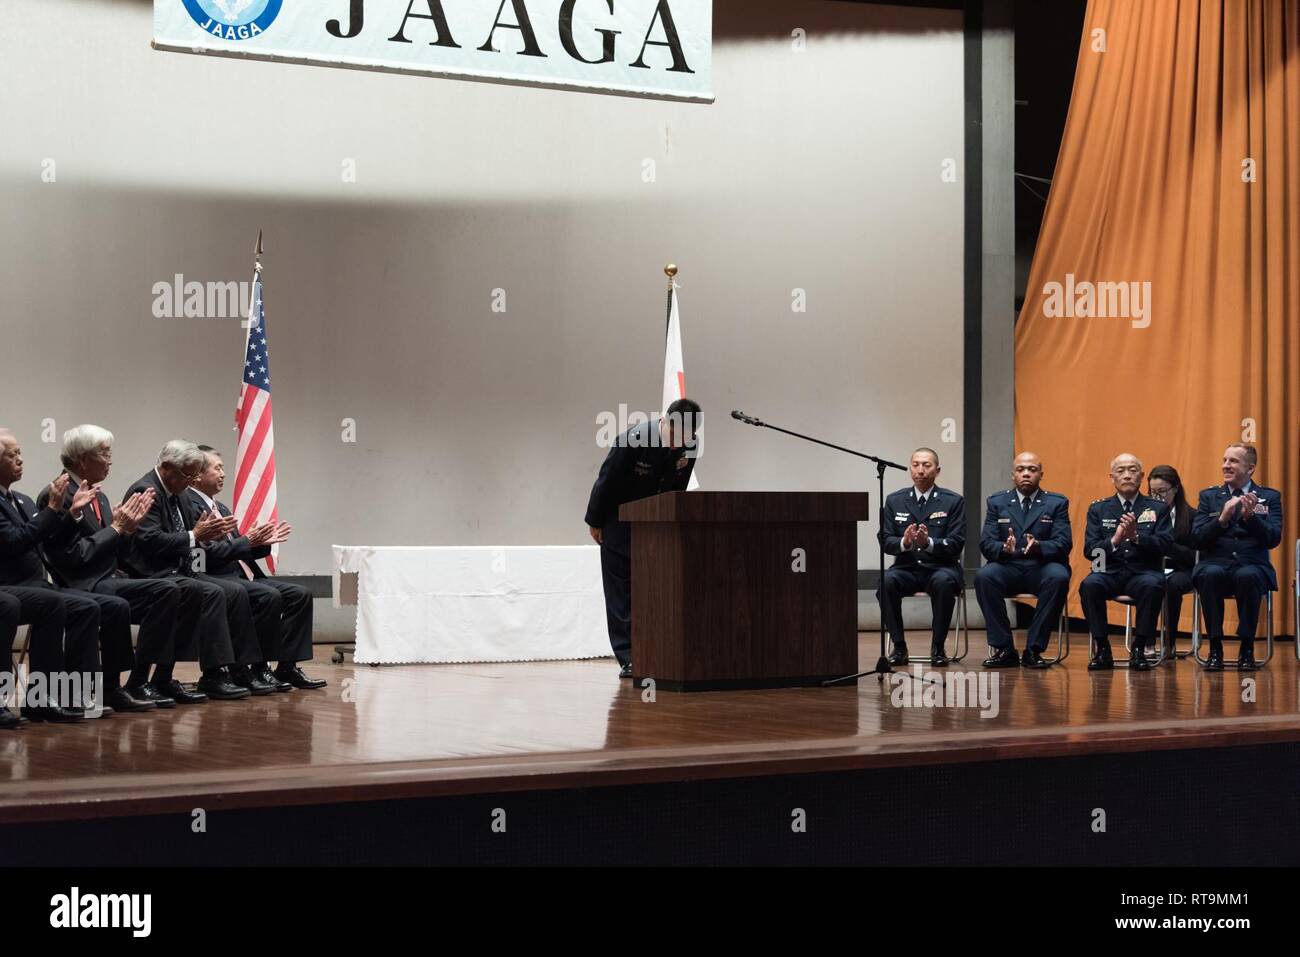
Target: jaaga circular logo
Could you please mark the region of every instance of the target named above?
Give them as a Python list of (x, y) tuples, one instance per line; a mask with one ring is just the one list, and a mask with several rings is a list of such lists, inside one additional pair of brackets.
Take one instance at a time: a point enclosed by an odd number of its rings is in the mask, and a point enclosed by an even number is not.
[(250, 39), (260, 35), (268, 29), (277, 17), (284, 0), (182, 0), (186, 9), (201, 29), (213, 36), (223, 39), (235, 41)]

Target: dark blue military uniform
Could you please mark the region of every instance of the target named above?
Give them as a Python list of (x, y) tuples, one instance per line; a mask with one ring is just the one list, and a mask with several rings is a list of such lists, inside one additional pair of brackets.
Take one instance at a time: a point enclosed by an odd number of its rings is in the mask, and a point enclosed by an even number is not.
[[(1091, 572), (1080, 585), (1080, 598), (1092, 638), (1101, 649), (1108, 646), (1107, 601), (1121, 595), (1128, 595), (1136, 601), (1135, 649), (1143, 649), (1153, 641), (1166, 589), (1163, 561), (1173, 542), (1168, 507), (1160, 501), (1139, 493), (1127, 504), (1117, 494), (1093, 502), (1088, 509), (1084, 548), (1085, 557), (1103, 570)], [(1137, 542), (1125, 540), (1118, 546), (1112, 545), (1112, 538), (1122, 518), (1128, 511), (1134, 515), (1137, 525)]]
[[(1235, 595), (1238, 605), (1238, 638), (1251, 642), (1255, 637), (1261, 601), (1266, 591), (1277, 589), (1277, 576), (1267, 553), (1281, 543), (1283, 520), (1280, 491), (1248, 483), (1241, 492), (1230, 491), (1226, 484), (1205, 489), (1200, 493), (1197, 512), (1193, 520), (1193, 539), (1200, 552), (1200, 559), (1193, 572), (1193, 582), (1200, 596), (1210, 640), (1217, 643), (1223, 636), (1223, 609), (1226, 596)], [(1236, 514), (1226, 528), (1219, 524), (1218, 518), (1230, 495), (1236, 496), (1251, 491), (1260, 499), (1255, 513), (1244, 519)]]
[(588, 526), (602, 529), (601, 561), (608, 630), (612, 649), (621, 666), (631, 663), (630, 525), (617, 519), (620, 505), (666, 492), (686, 490), (694, 464), (694, 456), (683, 449), (671, 449), (660, 443), (657, 420), (628, 429), (618, 437), (608, 453), (592, 488), (585, 519)]
[[(895, 491), (886, 498), (882, 511), (878, 538), (887, 554), (896, 557), (893, 565), (883, 573), (878, 594), (885, 623), (895, 647), (905, 646), (901, 607), (902, 598), (924, 590), (930, 595), (932, 608), (932, 649), (943, 650), (955, 604), (963, 584), (960, 560), (965, 544), (964, 498), (953, 491), (935, 486), (926, 493), (924, 505), (919, 502), (915, 487)], [(925, 525), (930, 539), (930, 547), (904, 549), (902, 543), (905, 530), (909, 524)]]
[[(1004, 600), (1016, 594), (1033, 593), (1038, 599), (1029, 630), (1027, 647), (1039, 652), (1045, 649), (1067, 599), (1070, 576), (1069, 557), (1073, 542), (1069, 516), (1069, 503), (1065, 496), (1039, 489), (1030, 496), (1027, 508), (1022, 507), (1017, 491), (1011, 489), (989, 497), (981, 538), (980, 549), (988, 563), (975, 575), (974, 589), (986, 622), (988, 643), (997, 650), (1013, 647), (1013, 639)], [(1040, 545), (1035, 555), (1025, 555), (1026, 535), (1032, 535)], [(1003, 549), (1009, 532), (1014, 532), (1017, 547), (1012, 554)]]

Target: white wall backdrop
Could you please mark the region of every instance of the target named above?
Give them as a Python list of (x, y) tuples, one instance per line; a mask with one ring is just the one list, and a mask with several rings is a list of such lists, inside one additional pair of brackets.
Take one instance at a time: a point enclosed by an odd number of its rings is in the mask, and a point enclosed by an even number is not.
[[(597, 415), (620, 405), (653, 412), (661, 389), (666, 261), (679, 263), (688, 390), (705, 408), (705, 452), (697, 467), (705, 489), (871, 490), (870, 464), (731, 421), (731, 408), (903, 461), (916, 444), (935, 445), (943, 457), (942, 485), (961, 488), (960, 445), (943, 443), (943, 420), (960, 420), (962, 389), (962, 42), (960, 13), (851, 4), (718, 1), (713, 106), (676, 104), (151, 52), (148, 3), (105, 0), (5, 0), (0, 32), (0, 420), (23, 440), (31, 495), (57, 472), (57, 444), (42, 443), (42, 426), (97, 422), (118, 434), (111, 496), (148, 469), (163, 440), (184, 435), (233, 452), (233, 415), (244, 342), (238, 319), (155, 319), (153, 285), (165, 280), (248, 281), (257, 229), (266, 230), (265, 275), (282, 514), (298, 528), (280, 556), (285, 573), (328, 572), (331, 544), (571, 544), (585, 542), (584, 503), (603, 451), (595, 446)], [(859, 566), (874, 567), (874, 523), (861, 526)], [(341, 441), (343, 419), (356, 420), (357, 442)], [(794, 289), (806, 291), (807, 312), (792, 312)], [(957, 162), (957, 182), (941, 179), (947, 158)], [(505, 290), (506, 312), (492, 311), (494, 290)]]

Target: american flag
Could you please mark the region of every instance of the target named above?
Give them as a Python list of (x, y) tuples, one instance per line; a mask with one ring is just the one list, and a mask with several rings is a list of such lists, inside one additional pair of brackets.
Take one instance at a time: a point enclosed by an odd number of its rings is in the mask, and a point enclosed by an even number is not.
[[(278, 521), (278, 511), (269, 361), (260, 263), (255, 273), (249, 318), (242, 386), (235, 416), (238, 437), (234, 489), (234, 511), (241, 534), (247, 533), (253, 526)], [(273, 546), (267, 561), (268, 571), (275, 574), (278, 546)]]

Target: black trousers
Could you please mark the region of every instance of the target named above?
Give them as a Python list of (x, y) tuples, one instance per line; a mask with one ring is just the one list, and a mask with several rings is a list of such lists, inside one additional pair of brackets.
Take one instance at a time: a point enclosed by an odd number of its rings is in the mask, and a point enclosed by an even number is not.
[(243, 579), (249, 588), (251, 599), (254, 592), (270, 590), (278, 594), (280, 608), (279, 619), (271, 623), (270, 641), (263, 640), (259, 633), (264, 661), (295, 662), (309, 661), (313, 658), (312, 639), (314, 614), (312, 593), (302, 586), (272, 578), (262, 578), (254, 580)]
[(66, 590), (62, 593), (83, 596), (95, 602), (99, 609), (100, 619), (98, 634), (99, 668), (104, 676), (106, 687), (115, 688), (120, 685), (120, 672), (131, 670), (135, 664), (135, 655), (131, 633), (131, 609), (129, 603), (123, 598), (108, 594), (78, 590)]
[(249, 579), (238, 572), (220, 576), (221, 580), (235, 583), (246, 591), (260, 651), (260, 661), (297, 662), (310, 660), (312, 656), (313, 604), (310, 591), (302, 586), (270, 578)]
[(1252, 565), (1222, 565), (1203, 562), (1194, 569), (1192, 576), (1194, 585), (1199, 594), (1204, 615), (1208, 637), (1214, 643), (1223, 639), (1224, 604), (1227, 597), (1235, 596), (1238, 608), (1238, 638), (1245, 642), (1251, 642), (1255, 638), (1262, 599), (1271, 584), (1262, 566)]
[(600, 548), (602, 579), (607, 619), (607, 627), (612, 650), (621, 665), (631, 664), (631, 600), (630, 553), (624, 549), (602, 543)]
[(164, 579), (176, 583), (180, 591), (177, 627), (175, 635), (175, 661), (198, 661), (203, 672), (230, 665), (255, 663), (261, 660), (248, 594), (237, 582), (205, 575), (193, 576), (174, 575)]
[(94, 590), (97, 594), (110, 595), (126, 600), (130, 610), (130, 623), (139, 625), (134, 658), (144, 665), (169, 664), (175, 660), (174, 642), (180, 608), (181, 588), (174, 579), (133, 579), (125, 577), (110, 577), (97, 584)]
[(1176, 633), (1180, 619), (1183, 597), (1191, 593), (1193, 587), (1191, 570), (1178, 569), (1166, 576), (1166, 591), (1167, 595), (1169, 631), (1172, 636)]
[(932, 647), (941, 648), (946, 640), (955, 605), (963, 585), (962, 573), (959, 568), (949, 567), (926, 568), (921, 566), (887, 568), (883, 575), (881, 589), (877, 592), (885, 625), (895, 646), (906, 644), (901, 611), (901, 600), (923, 590), (930, 596), (932, 609)]
[(1162, 571), (1140, 570), (1118, 570), (1102, 573), (1093, 571), (1080, 584), (1080, 599), (1091, 636), (1100, 645), (1108, 644), (1107, 601), (1121, 595), (1127, 595), (1136, 601), (1134, 640), (1135, 648), (1142, 649), (1153, 643), (1165, 594), (1165, 577)]
[(988, 563), (976, 573), (973, 586), (986, 623), (988, 645), (1000, 650), (1014, 646), (1005, 600), (1017, 594), (1035, 594), (1038, 600), (1028, 632), (1027, 647), (1041, 652), (1046, 649), (1052, 632), (1056, 627), (1068, 596), (1070, 567), (1057, 563), (1030, 564), (1026, 562)]
[[(99, 670), (98, 634), (100, 614), (98, 605), (90, 597), (59, 590), (47, 583), (34, 583), (29, 585), (0, 587), (0, 646), (6, 646), (10, 651), (0, 663), (0, 672), (12, 673), (11, 651), (17, 627), (26, 624), (31, 625), (28, 659), (32, 676), (43, 675), (45, 686), (50, 688), (55, 676), (67, 671), (95, 672)], [(42, 705), (49, 702), (29, 700), (29, 704)], [(57, 702), (69, 707), (80, 702)]]

